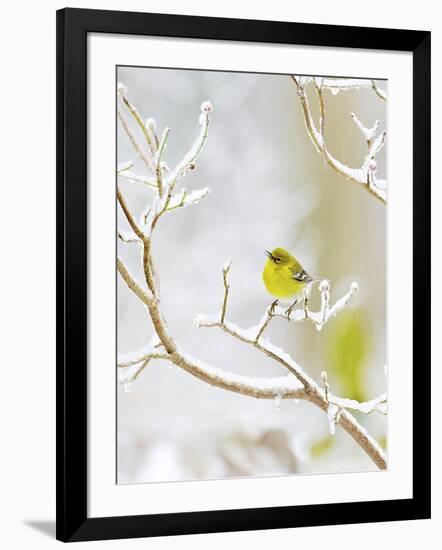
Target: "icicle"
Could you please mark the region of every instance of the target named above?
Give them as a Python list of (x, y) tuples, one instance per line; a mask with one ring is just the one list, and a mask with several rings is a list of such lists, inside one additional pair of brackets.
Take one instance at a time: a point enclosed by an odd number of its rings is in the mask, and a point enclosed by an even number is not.
[(117, 87), (117, 91), (121, 96), (125, 96), (127, 92), (127, 86), (120, 82), (118, 82)]
[(340, 89), (338, 88), (332, 88), (334, 87), (330, 88), (330, 90), (332, 94), (333, 95), (337, 95), (339, 93)]
[(156, 123), (154, 119), (152, 118), (148, 118), (145, 123), (145, 128), (153, 132), (156, 130)]
[(330, 403), (328, 407), (327, 413), (329, 422), (329, 431), (331, 435), (335, 434), (337, 419), (338, 421), (339, 411), (340, 410), (339, 406), (333, 403)]
[(276, 394), (274, 398), (275, 408), (276, 411), (279, 412), (281, 408), (281, 401), (282, 397), (281, 394)]
[(130, 381), (126, 381), (124, 384), (124, 392), (126, 393), (130, 393), (132, 386), (132, 382)]

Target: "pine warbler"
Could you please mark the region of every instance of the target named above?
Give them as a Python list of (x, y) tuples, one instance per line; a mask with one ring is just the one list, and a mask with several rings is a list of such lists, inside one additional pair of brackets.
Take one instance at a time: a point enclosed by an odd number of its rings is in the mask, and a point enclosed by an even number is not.
[(290, 306), (285, 312), (289, 318), (291, 312), (302, 292), (309, 283), (313, 282), (313, 278), (304, 270), (302, 266), (296, 258), (283, 248), (275, 248), (272, 252), (266, 251), (268, 258), (265, 264), (262, 275), (264, 284), (269, 293), (276, 298), (271, 307), (273, 312), (279, 300), (286, 302), (292, 302)]

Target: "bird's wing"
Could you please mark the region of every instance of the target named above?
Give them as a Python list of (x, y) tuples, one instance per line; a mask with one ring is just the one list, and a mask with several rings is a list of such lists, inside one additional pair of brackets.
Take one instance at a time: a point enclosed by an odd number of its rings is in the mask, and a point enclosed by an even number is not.
[(300, 270), (295, 272), (294, 271), (292, 278), (297, 281), (302, 282), (308, 283), (313, 281), (313, 278), (303, 269)]

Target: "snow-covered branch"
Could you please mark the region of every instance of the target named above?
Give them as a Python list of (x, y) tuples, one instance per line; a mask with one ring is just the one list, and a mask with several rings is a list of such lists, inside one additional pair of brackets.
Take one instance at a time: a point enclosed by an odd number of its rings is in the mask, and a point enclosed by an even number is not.
[[(313, 403), (327, 413), (331, 396), (325, 396), (325, 391), (286, 353), (263, 338), (264, 331), (273, 318), (282, 314), (279, 308), (269, 308), (259, 323), (250, 329), (243, 329), (226, 320), (229, 289), (228, 278), (231, 262), (225, 265), (223, 271), (224, 297), (220, 314), (213, 318), (199, 316), (196, 323), (202, 326), (216, 326), (245, 343), (253, 346), (288, 371), (288, 375), (263, 378), (240, 375), (211, 365), (191, 356), (181, 349), (170, 332), (163, 313), (158, 288), (158, 279), (152, 254), (152, 238), (157, 224), (163, 214), (198, 202), (209, 193), (209, 189), (173, 192), (177, 183), (190, 170), (194, 169), (196, 160), (206, 142), (212, 105), (208, 101), (202, 102), (200, 120), (201, 130), (190, 149), (171, 171), (164, 160), (169, 129), (165, 130), (158, 140), (155, 123), (150, 119), (143, 123), (142, 118), (127, 98), (127, 89), (121, 84), (119, 90), (124, 103), (139, 126), (146, 139), (147, 148), (141, 145), (123, 117), (120, 120), (135, 150), (143, 159), (150, 174), (141, 181), (130, 173), (133, 164), (129, 162), (119, 167), (118, 175), (143, 184), (148, 182), (155, 195), (144, 209), (141, 218), (137, 220), (126, 201), (121, 189), (117, 188), (117, 198), (131, 231), (118, 230), (119, 239), (125, 243), (137, 243), (142, 248), (142, 263), (144, 278), (142, 282), (137, 281), (119, 257), (117, 261), (117, 269), (123, 281), (147, 309), (154, 329), (154, 335), (148, 344), (137, 351), (120, 356), (118, 360), (118, 378), (126, 389), (152, 361), (162, 360), (177, 366), (202, 381), (221, 389), (260, 399), (304, 399)], [(341, 400), (339, 423), (367, 453), (379, 468), (386, 469), (386, 460), (382, 449), (346, 409), (356, 410), (359, 403), (351, 401), (352, 407)], [(308, 293), (306, 293), (302, 310), (293, 310), (290, 314), (290, 320), (308, 320), (320, 328), (332, 317), (345, 307), (357, 288), (353, 285), (349, 292), (330, 307), (329, 283), (323, 282), (321, 286), (321, 308), (319, 312), (311, 312), (308, 308)]]
[(157, 359), (166, 359), (167, 355), (159, 351), (159, 348), (161, 348), (161, 344), (156, 334), (147, 345), (133, 352), (126, 354), (120, 355), (118, 358), (118, 367), (123, 368), (138, 364), (146, 360)]
[(212, 104), (208, 101), (204, 101), (201, 105), (201, 114), (199, 120), (201, 127), (200, 132), (189, 151), (184, 156), (170, 175), (170, 180), (174, 182), (186, 175), (187, 171), (195, 169), (196, 161), (204, 146), (207, 138), (210, 119), (210, 114), (213, 109)]
[(120, 109), (117, 114), (121, 124), (128, 138), (135, 150), (137, 154), (143, 161), (147, 168), (150, 173), (154, 174), (154, 166), (152, 160), (150, 156), (139, 143), (131, 129), (127, 120), (125, 116)]
[(357, 293), (359, 288), (356, 282), (352, 283), (348, 292), (334, 303), (331, 307), (330, 304), (330, 282), (324, 279), (319, 285), (319, 289), (321, 296), (321, 307), (319, 311), (315, 312), (310, 310), (307, 305), (311, 286), (304, 294), (304, 303), (302, 308), (293, 309), (289, 312), (280, 306), (273, 307), (272, 315), (276, 317), (284, 317), (290, 321), (311, 321), (319, 332), (327, 322), (345, 308), (353, 296)]
[(117, 175), (131, 182), (137, 183), (141, 183), (151, 188), (156, 188), (156, 180), (153, 178), (143, 177), (136, 174), (135, 174), (129, 170), (126, 170), (121, 172), (117, 172)]
[(333, 402), (337, 405), (342, 409), (346, 409), (365, 414), (370, 414), (373, 412), (377, 412), (385, 416), (387, 413), (387, 393), (383, 393), (378, 396), (368, 401), (364, 402), (359, 402), (355, 400), (349, 399), (344, 398), (332, 397)]
[[(200, 314), (195, 317), (195, 324), (200, 327), (213, 328), (219, 328), (231, 336), (255, 348), (283, 367), (302, 385), (304, 392), (301, 398), (310, 401), (326, 412), (329, 420), (330, 427), (339, 424), (351, 435), (381, 469), (386, 469), (386, 460), (384, 452), (379, 445), (356, 420), (347, 409), (367, 413), (372, 412), (381, 403), (376, 400), (366, 403), (360, 403), (354, 400), (349, 400), (336, 397), (329, 393), (328, 384), (322, 389), (292, 357), (281, 348), (276, 346), (263, 336), (264, 331), (275, 316), (271, 305), (256, 326), (245, 329), (225, 319), (229, 293), (228, 275), (231, 267), (230, 260), (223, 269), (224, 296), (220, 313), (215, 315)], [(309, 312), (305, 303), (302, 310), (298, 309), (292, 312), (292, 320), (312, 320), (317, 326), (321, 326), (345, 307), (354, 291), (353, 289), (330, 308), (329, 304), (329, 284), (323, 281), (320, 286), (322, 307), (320, 312), (316, 313)], [(285, 398), (285, 394), (278, 394), (277, 399)]]
[(154, 158), (158, 145), (158, 140), (153, 136), (152, 131), (152, 124), (150, 119), (143, 123), (142, 119), (134, 105), (132, 104), (127, 95), (127, 88), (123, 83), (118, 83), (117, 89), (119, 95), (131, 114), (141, 130), (146, 140), (151, 158)]
[(305, 87), (309, 82), (313, 82), (318, 85), (323, 89), (329, 89), (334, 96), (341, 91), (345, 91), (353, 89), (368, 88), (372, 88), (381, 99), (386, 100), (387, 98), (386, 92), (379, 87), (375, 80), (371, 79), (335, 78), (329, 78), (325, 77), (321, 78), (316, 77), (296, 76), (301, 85)]
[(365, 402), (360, 402), (356, 400), (337, 397), (330, 393), (330, 389), (327, 372), (323, 370), (321, 377), (323, 384), (324, 396), (327, 403), (328, 403), (327, 414), (329, 422), (329, 429), (331, 434), (334, 434), (336, 426), (343, 412), (347, 410), (368, 415), (373, 412), (377, 412), (385, 416), (387, 413), (387, 395), (384, 393), (369, 401)]
[[(186, 175), (188, 171), (196, 169), (196, 162), (204, 147), (207, 138), (211, 112), (213, 108), (209, 100), (202, 102), (199, 119), (200, 131), (188, 151), (177, 164), (173, 170), (168, 170), (168, 165), (164, 160), (164, 156), (167, 145), (170, 129), (165, 128), (160, 139), (158, 138), (155, 120), (148, 118), (145, 123), (135, 107), (128, 98), (127, 88), (124, 84), (118, 83), (118, 93), (124, 104), (140, 129), (146, 140), (146, 147), (139, 142), (122, 111), (118, 110), (118, 118), (136, 153), (142, 159), (149, 171), (149, 176), (140, 176), (131, 172), (133, 164), (130, 160), (117, 168), (117, 175), (132, 182), (138, 182), (151, 187), (158, 187), (162, 196), (163, 185), (165, 194), (172, 193), (178, 180)], [(181, 206), (197, 202), (196, 195), (190, 199)], [(170, 197), (167, 203), (169, 207)]]
[(210, 188), (204, 188), (188, 192), (184, 187), (181, 191), (171, 196), (166, 212), (169, 212), (176, 209), (186, 207), (190, 205), (194, 205), (199, 203), (201, 199), (210, 193)]
[[(345, 90), (363, 87), (370, 87), (381, 99), (386, 100), (386, 94), (373, 80), (318, 78), (292, 75), (292, 79), (296, 87), (297, 94), (302, 107), (305, 125), (309, 136), (317, 151), (334, 170), (349, 180), (362, 186), (369, 192), (383, 203), (387, 203), (387, 181), (377, 177), (377, 167), (376, 156), (384, 145), (386, 134), (385, 130), (378, 135), (379, 120), (370, 128), (365, 127), (352, 112), (351, 117), (361, 132), (367, 144), (367, 151), (359, 168), (351, 168), (334, 157), (329, 151), (326, 145), (324, 131), (326, 116), (325, 107), (324, 90), (329, 89), (334, 95), (341, 90)], [(306, 89), (309, 82), (313, 82), (319, 101), (319, 129), (316, 125), (311, 109)]]

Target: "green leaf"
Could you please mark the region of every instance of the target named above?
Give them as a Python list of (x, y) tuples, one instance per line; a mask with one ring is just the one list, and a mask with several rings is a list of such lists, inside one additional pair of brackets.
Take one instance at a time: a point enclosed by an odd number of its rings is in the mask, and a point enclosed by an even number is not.
[(342, 311), (330, 326), (327, 332), (326, 349), (326, 359), (328, 366), (329, 381), (332, 393), (338, 393), (348, 398), (364, 401), (367, 397), (364, 387), (364, 374), (370, 350), (370, 337), (367, 319), (362, 308)]
[(331, 449), (336, 439), (333, 435), (329, 435), (312, 444), (310, 449), (310, 453), (312, 458), (316, 458), (325, 454)]

